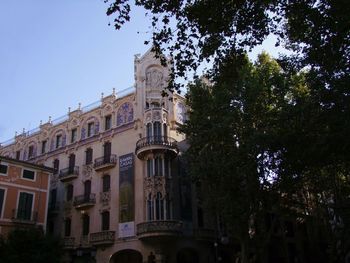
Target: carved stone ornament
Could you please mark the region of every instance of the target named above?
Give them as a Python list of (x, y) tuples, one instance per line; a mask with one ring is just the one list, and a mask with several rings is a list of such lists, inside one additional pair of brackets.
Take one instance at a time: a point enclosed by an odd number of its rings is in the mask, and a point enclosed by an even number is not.
[(156, 198), (158, 192), (160, 192), (164, 198), (167, 194), (168, 190), (169, 186), (168, 188), (169, 181), (166, 180), (165, 176), (153, 176), (151, 177), (145, 177), (144, 180), (144, 187), (145, 199), (146, 197), (146, 200), (150, 193), (152, 197)]
[(82, 173), (83, 177), (83, 181), (87, 180), (91, 178), (93, 173), (93, 168), (92, 164), (88, 164), (90, 165), (83, 165)]
[(146, 88), (157, 89), (161, 89), (163, 86), (163, 73), (160, 71), (154, 68), (149, 70), (148, 70), (146, 74)]

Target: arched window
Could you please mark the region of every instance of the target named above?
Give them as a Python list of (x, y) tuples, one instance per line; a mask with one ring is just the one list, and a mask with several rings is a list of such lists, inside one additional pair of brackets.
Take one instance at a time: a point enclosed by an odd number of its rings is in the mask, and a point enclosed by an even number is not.
[(156, 201), (156, 220), (160, 220), (164, 219), (164, 205), (162, 197), (162, 195), (159, 191), (157, 194)]
[(154, 220), (154, 216), (153, 212), (154, 214), (153, 200), (151, 194), (149, 194), (147, 201), (147, 220), (150, 221)]

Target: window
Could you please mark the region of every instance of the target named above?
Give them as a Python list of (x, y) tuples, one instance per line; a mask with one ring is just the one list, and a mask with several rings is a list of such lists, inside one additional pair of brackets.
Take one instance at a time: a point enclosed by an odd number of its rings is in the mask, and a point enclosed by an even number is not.
[(68, 202), (72, 200), (73, 198), (73, 193), (74, 189), (73, 185), (69, 184), (66, 188), (66, 201), (68, 201)]
[(16, 151), (16, 160), (20, 160), (20, 151)]
[(165, 157), (164, 162), (164, 175), (167, 177), (171, 176), (170, 175), (170, 159), (167, 157)]
[(83, 214), (82, 221), (83, 225), (82, 234), (85, 236), (89, 234), (89, 228), (90, 220), (89, 216), (85, 214), (84, 216)]
[(5, 194), (5, 189), (1, 189), (0, 187), (0, 218), (2, 217), (2, 213), (4, 200)]
[(57, 189), (52, 189), (50, 192), (50, 197), (49, 208), (53, 210), (57, 208), (58, 208), (57, 205)]
[(70, 154), (69, 159), (69, 173), (72, 174), (74, 173), (75, 161), (75, 154)]
[(153, 200), (151, 194), (149, 194), (147, 201), (147, 217), (148, 221), (150, 221), (154, 220), (153, 209), (154, 211), (153, 206)]
[(28, 220), (32, 220), (32, 212), (33, 196), (34, 196), (32, 193), (20, 192), (19, 200), (18, 204), (17, 215), (17, 219)]
[(29, 145), (28, 152), (28, 159), (29, 159), (34, 157), (34, 147), (32, 144), (30, 147)]
[(157, 142), (158, 141), (161, 139), (161, 123), (157, 121), (158, 122), (154, 122), (153, 124), (154, 132), (154, 138)]
[(105, 231), (109, 230), (110, 218), (110, 213), (108, 211), (104, 211), (106, 212), (101, 213), (102, 227), (101, 227), (102, 229), (100, 230)]
[(46, 150), (47, 141), (45, 140), (46, 141), (42, 141), (41, 149), (41, 153), (43, 154), (47, 151)]
[(90, 122), (89, 124), (88, 122), (88, 131), (86, 132), (88, 132), (87, 136), (90, 137), (93, 135), (94, 135), (94, 129), (93, 131), (94, 126), (94, 122)]
[(156, 203), (156, 220), (163, 220), (164, 218), (164, 201), (162, 197), (162, 195), (159, 191), (157, 194)]
[(147, 176), (149, 177), (153, 176), (153, 159), (148, 159), (147, 162)]
[(157, 156), (154, 161), (155, 161), (155, 176), (162, 176), (163, 174), (163, 159), (161, 157)]
[(86, 157), (85, 155), (85, 164), (88, 165), (92, 163), (93, 156), (93, 152), (92, 148), (88, 148), (85, 153)]
[(60, 147), (62, 142), (62, 135), (60, 134), (56, 136), (56, 149)]
[(147, 129), (146, 133), (147, 131), (147, 136), (148, 140), (151, 140), (152, 138), (153, 133), (152, 132), (152, 124), (150, 123), (148, 123), (146, 129)]
[(55, 159), (53, 163), (54, 173), (55, 174), (57, 174), (59, 170), (59, 160), (57, 159)]
[(111, 122), (112, 118), (111, 120), (111, 115), (109, 115), (105, 117), (105, 130), (109, 130), (111, 127)]
[(85, 200), (88, 200), (86, 201), (90, 200), (91, 190), (91, 182), (92, 181), (88, 180), (84, 182), (84, 196)]
[(108, 192), (110, 189), (110, 175), (104, 175), (102, 179), (103, 181), (103, 192)]
[(65, 221), (65, 236), (67, 237), (71, 235), (71, 220), (70, 218), (66, 218)]
[(74, 143), (77, 139), (77, 129), (75, 128), (76, 129), (72, 129), (71, 132), (71, 143)]
[(0, 175), (7, 175), (8, 169), (8, 165), (4, 164), (0, 164)]
[(35, 180), (35, 171), (24, 169), (23, 168), (22, 177), (22, 178), (30, 180)]

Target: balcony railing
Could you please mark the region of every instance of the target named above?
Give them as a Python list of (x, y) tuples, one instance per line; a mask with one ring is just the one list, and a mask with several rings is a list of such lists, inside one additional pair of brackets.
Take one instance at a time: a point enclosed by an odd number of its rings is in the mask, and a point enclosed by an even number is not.
[(102, 232), (91, 233), (90, 236), (90, 243), (94, 245), (104, 245), (113, 244), (115, 239), (115, 231), (100, 231)]
[(156, 221), (144, 222), (137, 225), (137, 235), (141, 238), (157, 237), (162, 236), (178, 236), (182, 234), (183, 232), (183, 224), (181, 221), (171, 220), (165, 220), (161, 221)]
[(64, 237), (63, 240), (63, 244), (64, 248), (69, 249), (70, 249), (74, 248), (75, 242), (75, 238), (73, 237)]
[(70, 167), (63, 169), (61, 169), (59, 175), (59, 179), (62, 181), (66, 181), (78, 177), (79, 173), (79, 167), (77, 166), (73, 166), (75, 167)]
[(38, 214), (38, 212), (24, 209), (13, 209), (12, 212), (12, 221), (17, 223), (21, 223), (34, 224), (37, 222)]
[(170, 137), (166, 136), (149, 136), (147, 137), (141, 138), (141, 139), (137, 141), (136, 146), (135, 152), (138, 157), (141, 157), (142, 153), (149, 150), (167, 150), (171, 152), (172, 153), (177, 154), (178, 152), (177, 141), (174, 139)]
[(95, 194), (86, 194), (82, 195), (76, 196), (74, 198), (73, 206), (74, 204), (75, 208), (84, 208), (89, 206), (93, 206), (94, 205), (96, 201)]
[(94, 166), (95, 170), (103, 169), (105, 168), (114, 167), (116, 165), (117, 161), (117, 156), (114, 154), (110, 154), (112, 155), (108, 155), (98, 158), (97, 157), (94, 161)]

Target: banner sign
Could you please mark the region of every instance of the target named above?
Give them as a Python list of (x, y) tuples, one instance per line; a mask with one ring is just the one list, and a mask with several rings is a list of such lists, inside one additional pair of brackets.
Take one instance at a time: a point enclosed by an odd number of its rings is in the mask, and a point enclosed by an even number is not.
[(130, 153), (119, 157), (119, 237), (127, 237), (135, 235), (134, 224), (134, 212), (135, 208), (134, 203), (134, 154)]

